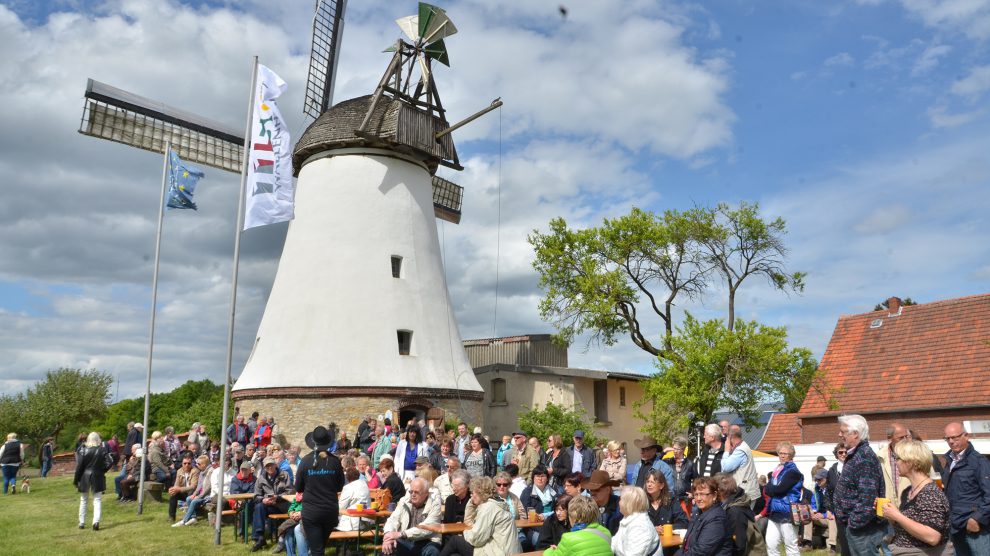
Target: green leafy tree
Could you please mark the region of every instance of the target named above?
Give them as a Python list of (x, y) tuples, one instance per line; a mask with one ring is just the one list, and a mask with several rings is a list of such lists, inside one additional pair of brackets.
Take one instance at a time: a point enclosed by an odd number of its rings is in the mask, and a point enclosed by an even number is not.
[[(875, 305), (873, 311), (879, 311), (889, 309), (889, 300), (885, 300), (880, 303)], [(917, 302), (913, 300), (909, 297), (905, 297), (901, 302), (901, 306), (908, 306), (917, 305)]]
[[(223, 387), (208, 380), (194, 381), (190, 380), (169, 392), (151, 394), (149, 405), (149, 419), (146, 428), (149, 433), (156, 430), (162, 431), (168, 426), (173, 426), (178, 434), (187, 430), (193, 422), (200, 422), (206, 425), (208, 435), (212, 438), (219, 439), (222, 414)], [(105, 415), (89, 424), (90, 430), (95, 430), (108, 437), (112, 434), (122, 435), (126, 430), (127, 422), (143, 422), (144, 396), (123, 400), (111, 405)]]
[(762, 401), (768, 401), (768, 392), (772, 392), (770, 400), (785, 402), (789, 410), (799, 407), (809, 388), (818, 376), (817, 364), (808, 349), (788, 349), (785, 328), (764, 326), (754, 321), (738, 320), (732, 330), (719, 319), (700, 321), (688, 313), (672, 340), (672, 347), (675, 357), (658, 360), (656, 374), (644, 382), (645, 399), (636, 404), (637, 414), (647, 422), (646, 430), (661, 439), (669, 440), (675, 432), (689, 426), (688, 414), (693, 413), (696, 418), (710, 423), (717, 408), (726, 407), (738, 413), (747, 424), (755, 424), (758, 414), (756, 410)]
[(62, 368), (46, 373), (46, 378), (27, 390), (16, 403), (20, 404), (24, 412), (20, 422), (20, 434), (40, 446), (40, 442), (47, 436), (53, 436), (58, 443), (59, 436), (63, 431), (72, 430), (83, 424), (100, 417), (106, 412), (110, 389), (113, 379), (109, 374), (92, 369), (88, 370)]
[(571, 408), (549, 402), (541, 409), (539, 405), (532, 408), (528, 408), (518, 414), (518, 420), (521, 430), (530, 436), (535, 436), (545, 443), (547, 438), (553, 434), (559, 434), (565, 444), (569, 446), (573, 443), (572, 437), (575, 430), (583, 430), (585, 434), (585, 445), (594, 446), (603, 439), (596, 434), (595, 427), (582, 407), (575, 406)]

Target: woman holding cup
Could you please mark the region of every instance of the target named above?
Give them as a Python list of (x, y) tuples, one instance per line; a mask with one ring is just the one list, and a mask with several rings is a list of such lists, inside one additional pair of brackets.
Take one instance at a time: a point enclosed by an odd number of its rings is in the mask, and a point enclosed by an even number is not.
[(933, 459), (932, 452), (923, 442), (915, 440), (903, 440), (896, 444), (894, 450), (897, 456), (897, 473), (910, 481), (910, 488), (902, 491), (900, 509), (888, 501), (879, 508), (885, 518), (894, 525), (894, 537), (890, 545), (891, 553), (896, 556), (942, 556), (952, 553), (948, 548), (949, 530), (949, 505), (946, 496), (929, 477)]

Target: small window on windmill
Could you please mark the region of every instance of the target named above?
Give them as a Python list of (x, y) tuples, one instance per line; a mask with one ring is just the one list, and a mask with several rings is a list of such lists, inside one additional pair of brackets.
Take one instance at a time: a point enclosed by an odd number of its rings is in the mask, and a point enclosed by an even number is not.
[(878, 318), (879, 319), (875, 319), (871, 322), (870, 327), (872, 329), (880, 328), (883, 324), (883, 320)]
[(393, 255), (391, 258), (391, 264), (392, 274), (393, 278), (401, 278), (402, 263), (403, 259), (401, 256)]
[(413, 332), (406, 330), (398, 330), (397, 334), (399, 355), (410, 355), (412, 338)]

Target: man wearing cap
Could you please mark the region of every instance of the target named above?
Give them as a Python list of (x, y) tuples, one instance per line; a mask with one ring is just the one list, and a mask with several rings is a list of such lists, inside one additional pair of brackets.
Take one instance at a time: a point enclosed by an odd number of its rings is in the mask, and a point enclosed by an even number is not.
[(611, 480), (609, 474), (603, 470), (594, 470), (581, 484), (582, 488), (587, 490), (599, 509), (599, 523), (611, 532), (614, 536), (618, 530), (622, 515), (619, 509), (619, 496), (613, 492), (613, 487), (619, 486), (620, 482), (616, 480)]
[(255, 488), (256, 478), (254, 475), (254, 468), (250, 461), (242, 461), (237, 467), (240, 471), (231, 479), (230, 490), (231, 494), (253, 493)]
[(519, 467), (519, 476), (523, 478), (529, 486), (533, 483), (531, 477), (532, 471), (540, 464), (540, 455), (538, 447), (534, 448), (527, 440), (527, 435), (520, 431), (513, 432), (513, 438), (515, 453), (514, 461)]
[(659, 443), (651, 436), (647, 435), (640, 439), (634, 440), (634, 445), (640, 449), (641, 461), (632, 466), (631, 470), (627, 472), (629, 476), (634, 478), (636, 486), (643, 488), (650, 470), (653, 469), (659, 470), (664, 476), (668, 484), (668, 488), (672, 491), (674, 483), (673, 471), (667, 463), (663, 461), (658, 453), (659, 447)]
[(263, 461), (263, 470), (256, 479), (255, 488), (252, 537), (255, 543), (251, 550), (253, 552), (260, 550), (265, 547), (265, 525), (269, 514), (286, 513), (289, 504), (281, 496), (292, 492), (292, 487), (287, 474), (279, 470), (277, 461), (271, 457), (266, 457)]
[(328, 535), (337, 526), (339, 513), (338, 496), (344, 485), (344, 475), (340, 460), (328, 450), (333, 442), (330, 432), (324, 426), (318, 426), (307, 438), (307, 444), (314, 450), (302, 458), (297, 470), (295, 485), (297, 492), (306, 493), (301, 515), (301, 521), (311, 556), (323, 556)]
[(826, 548), (825, 538), (828, 532), (830, 511), (826, 494), (826, 485), (828, 477), (828, 471), (824, 469), (818, 469), (813, 476), (815, 485), (811, 498), (812, 522), (805, 526), (805, 538), (811, 540), (813, 549)]
[(590, 476), (595, 467), (595, 460), (594, 451), (583, 443), (585, 435), (583, 430), (577, 429), (573, 435), (573, 445), (564, 449), (570, 457), (572, 473), (581, 473), (586, 477)]

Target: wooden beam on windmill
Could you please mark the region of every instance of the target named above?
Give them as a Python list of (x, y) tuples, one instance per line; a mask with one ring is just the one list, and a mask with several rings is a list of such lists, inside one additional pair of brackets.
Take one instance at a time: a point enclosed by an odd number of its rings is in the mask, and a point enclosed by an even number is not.
[(195, 114), (89, 79), (87, 85), (79, 133), (127, 145), (156, 153), (164, 153), (166, 143), (170, 141), (172, 150), (184, 160), (236, 173), (241, 171), (244, 139), (242, 134), (224, 125)]

